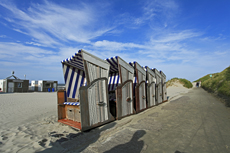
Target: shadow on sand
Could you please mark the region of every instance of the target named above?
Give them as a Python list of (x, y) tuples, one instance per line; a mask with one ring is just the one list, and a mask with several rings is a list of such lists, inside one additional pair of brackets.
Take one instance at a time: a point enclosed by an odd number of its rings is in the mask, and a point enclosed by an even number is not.
[(114, 122), (110, 122), (112, 123), (109, 123), (100, 128), (97, 128), (89, 130), (85, 132), (75, 133), (77, 134), (71, 133), (64, 137), (62, 137), (54, 142), (49, 143), (52, 147), (39, 152), (40, 153), (51, 153), (55, 152), (56, 153), (68, 151), (73, 150), (76, 152), (80, 152), (87, 148), (89, 145), (97, 141), (100, 137), (100, 135), (102, 132), (112, 128), (117, 124)]
[(138, 140), (142, 137), (147, 133), (143, 130), (139, 130), (137, 131), (133, 134), (133, 135), (132, 139), (128, 142), (127, 143), (118, 145), (107, 151), (104, 153), (129, 153), (127, 152), (134, 153), (140, 153), (144, 146), (144, 141), (142, 140)]

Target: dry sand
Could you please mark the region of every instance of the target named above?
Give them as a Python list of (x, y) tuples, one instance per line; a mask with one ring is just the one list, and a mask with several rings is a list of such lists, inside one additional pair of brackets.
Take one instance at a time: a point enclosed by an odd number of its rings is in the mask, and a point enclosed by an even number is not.
[[(8, 94), (0, 93), (0, 98), (0, 152), (18, 153), (23, 152), (37, 152), (42, 151), (49, 148), (56, 148), (56, 152), (58, 152), (58, 149), (63, 150), (63, 149), (60, 143), (74, 138), (80, 131), (77, 130), (70, 127), (57, 122), (57, 101), (56, 92), (54, 93), (18, 93)], [(180, 83), (174, 83), (174, 85), (167, 88), (167, 94), (170, 100), (178, 98), (185, 93), (192, 89), (184, 88)]]

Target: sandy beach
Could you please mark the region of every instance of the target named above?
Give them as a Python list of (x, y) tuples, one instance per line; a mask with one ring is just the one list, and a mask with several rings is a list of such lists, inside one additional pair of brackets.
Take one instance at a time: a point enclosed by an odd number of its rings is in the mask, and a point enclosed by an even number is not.
[[(52, 152), (56, 150), (58, 152), (64, 148), (61, 145), (62, 142), (70, 140), (74, 138), (80, 131), (67, 126), (57, 122), (57, 101), (56, 92), (52, 93), (40, 93), (37, 92), (33, 93), (16, 93), (8, 94), (0, 93), (0, 136), (1, 134), (0, 143), (0, 152), (18, 153), (23, 152), (39, 152), (48, 149), (52, 147)], [(192, 89), (184, 88), (180, 83), (175, 83), (174, 85), (167, 88), (167, 94), (169, 97), (169, 101), (178, 98), (185, 93)], [(115, 121), (120, 123), (122, 121)], [(163, 104), (167, 106), (167, 103)]]

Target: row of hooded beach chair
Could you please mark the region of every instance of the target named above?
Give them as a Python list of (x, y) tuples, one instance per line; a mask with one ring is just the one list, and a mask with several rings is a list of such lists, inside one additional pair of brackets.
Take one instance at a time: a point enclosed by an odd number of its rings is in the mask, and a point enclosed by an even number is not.
[(128, 63), (118, 56), (103, 60), (83, 50), (79, 50), (75, 55), (62, 61), (63, 72), (66, 90), (60, 90), (57, 92), (58, 108), (58, 121), (78, 129), (85, 131), (112, 121), (118, 119), (137, 113), (161, 103), (167, 100), (166, 83), (165, 85), (166, 78), (165, 74), (161, 71), (160, 72), (155, 69), (151, 69), (148, 67), (142, 67), (136, 62), (132, 62)]

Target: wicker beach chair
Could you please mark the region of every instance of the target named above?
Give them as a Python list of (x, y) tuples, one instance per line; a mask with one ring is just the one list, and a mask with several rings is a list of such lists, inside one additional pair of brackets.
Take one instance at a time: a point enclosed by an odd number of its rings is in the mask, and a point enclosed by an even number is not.
[(165, 102), (167, 101), (167, 94), (166, 81), (166, 75), (161, 71), (160, 71), (162, 83), (162, 101)]
[(156, 78), (156, 103), (157, 105), (161, 103), (162, 103), (162, 88), (161, 75), (159, 71), (155, 68), (153, 69), (152, 69), (155, 74)]
[(146, 109), (147, 109), (146, 91), (146, 71), (136, 62), (132, 62), (128, 63), (134, 68), (134, 80), (133, 78), (134, 86), (134, 95), (135, 103), (134, 108), (135, 106), (136, 113), (140, 112)]
[(110, 110), (108, 98), (108, 85), (109, 63), (83, 50), (79, 50), (79, 52), (69, 58), (62, 61), (63, 72), (65, 81), (66, 91), (58, 91), (58, 121), (60, 122), (81, 130), (84, 131), (109, 122), (115, 120), (113, 116), (111, 115)]
[(144, 67), (144, 68), (146, 72), (146, 78), (147, 82), (146, 80), (147, 96), (147, 105), (148, 107), (152, 107), (156, 105), (155, 96), (156, 96), (155, 93), (156, 95), (155, 91), (156, 85), (155, 87), (156, 83), (156, 77), (154, 72), (147, 66)]
[(111, 112), (114, 117), (118, 119), (120, 119), (124, 117), (132, 114), (136, 111), (134, 109), (133, 90), (133, 83), (134, 69), (126, 62), (121, 58), (118, 56), (114, 57), (105, 59), (110, 65), (109, 79), (108, 84), (109, 97)]

